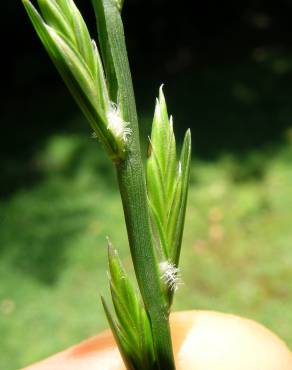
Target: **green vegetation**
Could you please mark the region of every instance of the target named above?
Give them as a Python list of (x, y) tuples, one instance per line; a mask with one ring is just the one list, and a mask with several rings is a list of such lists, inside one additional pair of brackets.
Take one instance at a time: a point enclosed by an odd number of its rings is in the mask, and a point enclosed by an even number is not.
[[(43, 170), (42, 181), (29, 188), (20, 189), (6, 201), (1, 202), (0, 244), (1, 248), (0, 284), (0, 357), (1, 367), (12, 370), (53, 353), (107, 327), (106, 320), (97, 296), (100, 292), (108, 299), (108, 286), (106, 280), (107, 234), (119, 249), (122, 260), (128, 271), (131, 267), (121, 206), (108, 161), (92, 139), (78, 135), (60, 135), (51, 137), (35, 157)], [(232, 312), (256, 319), (271, 328), (292, 346), (292, 336), (289, 324), (292, 320), (292, 274), (291, 217), (292, 149), (288, 134), (286, 143), (279, 149), (255, 152), (242, 161), (224, 157), (213, 162), (196, 161), (192, 167), (188, 209), (181, 261), (182, 278), (185, 283), (178, 289), (174, 302), (174, 309), (204, 308)], [(270, 159), (262, 168), (261, 157)], [(256, 170), (260, 171), (261, 176), (255, 177)]]

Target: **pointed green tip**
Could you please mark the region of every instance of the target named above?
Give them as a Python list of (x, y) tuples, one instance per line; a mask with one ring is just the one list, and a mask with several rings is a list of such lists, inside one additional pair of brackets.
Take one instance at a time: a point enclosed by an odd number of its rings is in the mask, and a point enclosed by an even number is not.
[(29, 0), (21, 0), (22, 3), (26, 10), (29, 8), (32, 8), (33, 6)]
[(185, 134), (183, 142), (183, 148), (182, 146), (181, 156), (184, 156), (184, 152), (186, 154), (187, 152), (187, 157), (190, 157), (191, 153), (191, 131), (192, 130), (188, 129)]
[(38, 12), (30, 0), (21, 0), (22, 3), (28, 13), (32, 11), (38, 13)]
[(101, 295), (100, 294), (100, 298), (103, 308), (105, 308), (106, 304), (104, 297)]
[(101, 295), (100, 296), (101, 302), (105, 312), (108, 318), (108, 315), (110, 315), (110, 311), (107, 303), (106, 302), (105, 298)]
[(161, 104), (163, 101), (165, 101), (164, 93), (163, 92), (164, 84), (162, 83), (159, 88), (159, 100)]
[(113, 321), (112, 316), (111, 316), (109, 308), (103, 296), (101, 295), (100, 297), (103, 308), (107, 318), (110, 324), (110, 326)]
[(107, 235), (106, 237), (107, 245), (108, 245), (108, 249), (112, 248), (113, 250), (113, 247), (110, 239)]
[(185, 134), (185, 136), (184, 140), (188, 142), (190, 146), (191, 142), (191, 132), (190, 128), (188, 128)]
[(109, 238), (110, 237), (106, 237), (107, 241), (108, 245), (107, 244), (108, 252), (108, 258), (110, 262), (113, 258), (117, 258), (118, 256), (117, 250), (114, 248)]
[(159, 89), (159, 96), (156, 100), (155, 117), (156, 115), (158, 125), (168, 127), (169, 119), (168, 115), (166, 102), (163, 90), (164, 84), (161, 84), (160, 88)]

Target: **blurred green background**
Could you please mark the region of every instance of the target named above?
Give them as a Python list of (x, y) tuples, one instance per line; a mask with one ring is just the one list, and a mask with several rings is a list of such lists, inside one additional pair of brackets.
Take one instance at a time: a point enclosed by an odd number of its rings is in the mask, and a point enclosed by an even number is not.
[[(208, 309), (234, 313), (256, 319), (276, 332), (292, 347), (292, 227), (292, 189), (292, 52), (290, 43), (292, 35), (292, 6), (289, 1), (250, 1), (226, 2), (224, 6), (207, 1), (190, 11), (192, 2), (186, 2), (184, 8), (166, 4), (164, 0), (145, 2), (128, 0), (124, 11), (129, 50), (140, 118), (142, 142), (145, 151), (158, 87), (163, 81), (170, 114), (174, 115), (175, 128), (179, 143), (186, 128), (191, 126), (193, 137), (193, 161), (181, 266), (183, 283), (176, 295), (174, 309)], [(107, 325), (100, 303), (99, 294), (108, 295), (106, 276), (106, 236), (110, 237), (114, 245), (118, 248), (127, 268), (132, 272), (119, 196), (114, 171), (101, 149), (92, 138), (88, 127), (49, 61), (18, 2), (6, 2), (1, 17), (2, 25), (11, 31), (10, 38), (4, 41), (6, 72), (2, 83), (0, 157), (0, 369), (14, 370), (45, 357), (104, 329)], [(94, 32), (94, 24), (89, 1), (77, 1)]]

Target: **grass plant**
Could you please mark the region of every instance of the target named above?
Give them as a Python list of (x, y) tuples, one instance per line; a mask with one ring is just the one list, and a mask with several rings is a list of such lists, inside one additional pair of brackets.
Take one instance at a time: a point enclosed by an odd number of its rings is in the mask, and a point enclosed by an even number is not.
[(122, 201), (132, 259), (140, 294), (137, 295), (117, 254), (109, 242), (109, 268), (111, 294), (115, 313), (115, 318), (102, 297), (102, 304), (127, 369), (175, 369), (169, 326), (169, 313), (178, 278), (178, 267), (184, 224), (188, 187), (191, 152), (190, 131), (186, 133), (180, 159), (176, 159), (177, 155), (172, 120), (168, 115), (165, 99), (161, 87), (155, 110), (147, 169), (147, 187), (141, 154), (138, 121), (121, 17), (122, 2), (117, 0), (93, 0), (97, 24), (99, 46), (92, 40), (86, 25), (73, 0), (38, 0), (40, 14), (29, 0), (23, 0), (26, 11), (38, 35), (61, 76), (90, 124), (95, 136), (100, 142), (113, 162), (115, 167)]

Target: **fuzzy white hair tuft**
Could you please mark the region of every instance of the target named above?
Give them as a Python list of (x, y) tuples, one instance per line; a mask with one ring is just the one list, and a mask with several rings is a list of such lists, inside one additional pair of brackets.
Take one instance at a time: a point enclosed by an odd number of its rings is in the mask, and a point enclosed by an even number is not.
[(177, 287), (182, 284), (181, 278), (180, 276), (180, 272), (179, 268), (175, 266), (176, 265), (172, 263), (167, 261), (164, 261), (159, 264), (161, 274), (161, 278), (166, 285), (170, 288), (170, 290), (175, 291), (179, 288)]
[(129, 123), (124, 121), (121, 116), (121, 113), (119, 108), (116, 104), (111, 102), (110, 107), (106, 115), (107, 116), (108, 124), (108, 129), (112, 132), (115, 137), (124, 142), (126, 142), (128, 138), (131, 134), (132, 130), (128, 127)]

